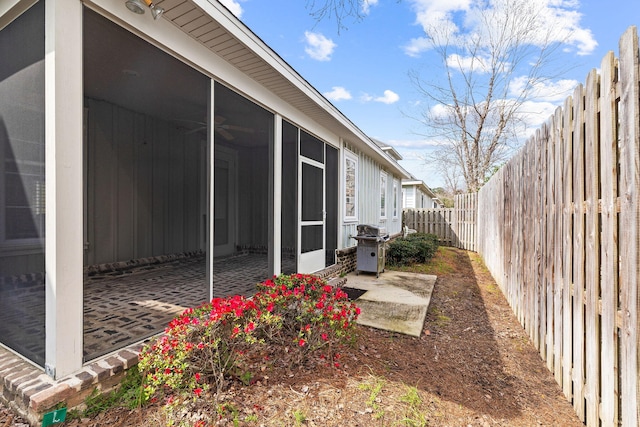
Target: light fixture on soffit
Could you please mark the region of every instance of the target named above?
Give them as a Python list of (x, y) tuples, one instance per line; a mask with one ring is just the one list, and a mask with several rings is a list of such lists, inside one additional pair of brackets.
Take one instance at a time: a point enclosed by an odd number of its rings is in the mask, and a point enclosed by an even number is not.
[(152, 0), (126, 0), (125, 3), (126, 7), (131, 11), (137, 14), (145, 14), (145, 7), (148, 7), (151, 11), (152, 15), (155, 21), (161, 16), (164, 11), (164, 9), (155, 5)]

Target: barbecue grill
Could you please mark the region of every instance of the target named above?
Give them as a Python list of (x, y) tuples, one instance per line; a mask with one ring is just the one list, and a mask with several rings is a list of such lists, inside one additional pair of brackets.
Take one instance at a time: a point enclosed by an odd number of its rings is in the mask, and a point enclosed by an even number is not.
[(389, 236), (385, 227), (381, 227), (373, 225), (363, 224), (357, 225), (357, 236), (352, 237), (358, 241), (357, 254), (357, 265), (356, 274), (358, 275), (361, 271), (368, 272), (375, 272), (377, 278), (381, 272), (384, 272), (386, 254), (385, 243), (389, 240)]

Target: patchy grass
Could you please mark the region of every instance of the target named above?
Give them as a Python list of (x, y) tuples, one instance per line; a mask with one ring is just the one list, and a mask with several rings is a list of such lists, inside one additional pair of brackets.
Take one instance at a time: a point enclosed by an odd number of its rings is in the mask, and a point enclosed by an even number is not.
[(405, 404), (405, 416), (400, 420), (400, 424), (408, 426), (423, 427), (428, 425), (427, 420), (423, 412), (423, 400), (417, 387), (407, 387), (406, 393), (400, 397), (400, 402)]
[(372, 376), (369, 381), (362, 382), (358, 387), (361, 390), (370, 392), (367, 401), (367, 405), (371, 408), (374, 413), (374, 418), (379, 419), (384, 418), (384, 411), (379, 404), (380, 400), (379, 396), (383, 389), (386, 383), (384, 379), (378, 377)]
[(106, 394), (101, 394), (97, 387), (85, 401), (85, 408), (82, 410), (71, 410), (66, 418), (73, 419), (77, 419), (87, 417), (93, 417), (109, 409), (122, 407), (130, 409), (134, 409), (143, 406), (142, 391), (142, 376), (136, 365), (128, 370), (125, 377), (119, 386), (114, 390)]
[(433, 306), (429, 308), (429, 313), (433, 314), (435, 318), (434, 324), (440, 328), (444, 328), (448, 326), (451, 321), (451, 318), (443, 313), (443, 312), (440, 308)]
[(409, 266), (389, 266), (390, 270), (402, 271), (423, 274), (427, 274), (441, 276), (453, 273), (455, 271), (456, 259), (456, 250), (449, 247), (440, 246), (433, 257), (428, 262), (413, 264)]

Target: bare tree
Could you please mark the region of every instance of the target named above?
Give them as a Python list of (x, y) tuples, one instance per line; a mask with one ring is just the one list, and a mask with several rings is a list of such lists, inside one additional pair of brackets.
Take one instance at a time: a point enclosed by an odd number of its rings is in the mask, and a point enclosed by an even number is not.
[(363, 11), (369, 0), (306, 0), (306, 7), (312, 17), (318, 22), (325, 19), (335, 19), (338, 27), (338, 31), (345, 28), (344, 22), (348, 17), (358, 21), (363, 18)]
[(420, 156), (425, 166), (430, 165), (436, 173), (439, 174), (443, 181), (443, 192), (447, 194), (452, 198), (453, 196), (462, 192), (462, 174), (460, 169), (454, 156), (454, 152), (450, 150), (439, 149), (430, 154), (431, 155)]
[(532, 98), (537, 87), (558, 75), (550, 75), (551, 64), (560, 45), (558, 36), (544, 24), (539, 3), (528, 0), (495, 0), (478, 6), (470, 13), (476, 24), (474, 33), (463, 35), (444, 22), (425, 29), (428, 42), (439, 58), (444, 72), (440, 75), (430, 70), (431, 80), (427, 81), (419, 72), (410, 73), (412, 80), (419, 91), (429, 102), (426, 110), (421, 113), (419, 120), (425, 125), (423, 135), (440, 142), (440, 146), (428, 160), (437, 162), (447, 183), (455, 183), (453, 175), (461, 176), (470, 192), (477, 191), (495, 166), (503, 162), (518, 143), (518, 132), (524, 103)]

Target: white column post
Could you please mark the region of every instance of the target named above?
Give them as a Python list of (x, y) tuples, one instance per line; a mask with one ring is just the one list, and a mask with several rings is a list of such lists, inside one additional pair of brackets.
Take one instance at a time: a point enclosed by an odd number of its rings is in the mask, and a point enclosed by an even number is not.
[(271, 229), (269, 243), (270, 241), (269, 253), (273, 255), (272, 260), (272, 269), (271, 273), (276, 275), (281, 273), (282, 226), (282, 196), (281, 192), (282, 188), (282, 115), (274, 114), (274, 130), (273, 135), (274, 139), (273, 150), (273, 190), (272, 221), (269, 228)]
[(215, 82), (212, 78), (210, 81), (210, 93), (208, 105), (208, 145), (207, 152), (208, 154), (207, 185), (208, 211), (207, 216), (208, 230), (207, 263), (206, 263), (209, 294), (209, 301), (214, 297), (213, 264), (214, 260), (214, 232), (215, 228), (214, 207), (214, 169), (215, 165), (214, 161), (215, 143)]
[(55, 378), (61, 378), (81, 369), (83, 361), (83, 191), (82, 123), (83, 119), (82, 37), (82, 3), (77, 0), (45, 0), (45, 148), (46, 202), (45, 266), (46, 276), (46, 312), (45, 316), (46, 336), (45, 368), (48, 374)]

